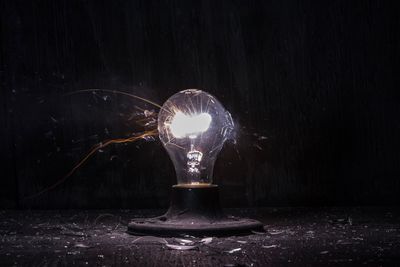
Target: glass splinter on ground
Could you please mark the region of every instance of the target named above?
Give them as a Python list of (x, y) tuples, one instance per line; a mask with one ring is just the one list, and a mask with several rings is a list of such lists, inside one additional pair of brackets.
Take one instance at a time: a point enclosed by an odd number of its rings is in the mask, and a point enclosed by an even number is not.
[(257, 209), (249, 210), (243, 209), (229, 210), (234, 215), (256, 217), (266, 224), (266, 232), (245, 236), (218, 238), (214, 237), (196, 238), (185, 236), (174, 238), (143, 237), (128, 235), (126, 231), (126, 225), (133, 215), (137, 217), (157, 216), (160, 212), (120, 211), (65, 211), (61, 212), (47, 211), (34, 211), (29, 213), (20, 211), (0, 211), (0, 232), (2, 236), (0, 243), (0, 261), (2, 266), (40, 266), (44, 265), (55, 266), (85, 265), (90, 266), (174, 266), (178, 265), (193, 266), (285, 266), (289, 263), (293, 266), (332, 265), (342, 264), (376, 266), (397, 266), (400, 250), (400, 231), (398, 224), (400, 213), (396, 208), (328, 208), (320, 209), (298, 208)]

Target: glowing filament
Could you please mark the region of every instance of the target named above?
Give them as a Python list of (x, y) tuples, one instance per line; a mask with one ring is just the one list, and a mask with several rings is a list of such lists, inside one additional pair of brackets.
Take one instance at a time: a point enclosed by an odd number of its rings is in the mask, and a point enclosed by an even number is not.
[(175, 138), (182, 138), (187, 137), (194, 138), (200, 133), (207, 131), (210, 125), (212, 117), (207, 113), (203, 113), (195, 115), (186, 115), (181, 112), (177, 112), (174, 116), (170, 123), (169, 127), (171, 132)]
[(199, 173), (199, 171), (198, 166), (200, 165), (203, 155), (204, 154), (199, 151), (195, 150), (192, 149), (187, 155), (188, 160), (187, 164), (189, 173)]

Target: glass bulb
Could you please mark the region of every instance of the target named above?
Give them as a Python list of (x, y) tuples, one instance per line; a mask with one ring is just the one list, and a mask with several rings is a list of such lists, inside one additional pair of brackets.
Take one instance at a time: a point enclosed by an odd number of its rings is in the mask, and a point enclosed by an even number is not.
[(218, 154), (222, 148), (225, 141), (232, 138), (234, 125), (230, 114), (215, 97), (203, 91), (195, 89), (188, 89), (179, 92), (170, 97), (163, 105), (158, 116), (158, 125), (159, 137), (173, 162), (176, 172), (178, 185), (185, 186), (195, 186), (210, 185), (212, 182), (214, 164)]

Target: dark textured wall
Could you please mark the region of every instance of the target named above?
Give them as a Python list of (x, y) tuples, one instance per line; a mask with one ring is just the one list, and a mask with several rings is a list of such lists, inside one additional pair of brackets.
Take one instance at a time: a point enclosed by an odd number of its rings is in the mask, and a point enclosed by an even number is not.
[(199, 88), (214, 94), (231, 112), (240, 130), (237, 146), (228, 144), (221, 153), (215, 170), (216, 182), (222, 186), (222, 201), (226, 206), (398, 204), (400, 190), (400, 134), (398, 86), (399, 52), (399, 13), (394, 4), (385, 1), (1, 1), (0, 56), (1, 95), (0, 100), (0, 144), (1, 156), (0, 207), (73, 208), (107, 208), (111, 207), (132, 208), (165, 207), (168, 202), (169, 186), (174, 183), (174, 170), (159, 141), (110, 146), (99, 152), (66, 181), (47, 193), (32, 199), (24, 199), (61, 179), (93, 145), (106, 139), (127, 136), (138, 129), (129, 118), (137, 106), (148, 109), (152, 107), (126, 97), (110, 94), (67, 94), (81, 89), (100, 88), (130, 92), (150, 99), (161, 104), (172, 94), (185, 88)]

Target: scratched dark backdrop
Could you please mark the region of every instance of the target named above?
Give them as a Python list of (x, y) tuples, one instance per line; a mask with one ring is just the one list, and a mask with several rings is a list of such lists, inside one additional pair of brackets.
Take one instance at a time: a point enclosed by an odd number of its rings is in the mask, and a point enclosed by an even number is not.
[(398, 95), (399, 45), (399, 13), (393, 4), (380, 1), (1, 1), (1, 47), (0, 149), (1, 153), (0, 206), (4, 208), (155, 208), (167, 206), (170, 185), (174, 184), (174, 169), (159, 141), (140, 141), (134, 144), (112, 145), (98, 152), (74, 174), (54, 189), (33, 198), (29, 197), (60, 180), (93, 145), (107, 139), (125, 137), (138, 130), (130, 116), (140, 108), (151, 110), (151, 106), (129, 98), (112, 94), (68, 93), (91, 88), (119, 90), (136, 94), (161, 104), (172, 94), (185, 88), (201, 88), (213, 94), (231, 111), (239, 130), (238, 145), (227, 144), (218, 159), (215, 171), (216, 181), (222, 188), (221, 198), (225, 206), (320, 205), (365, 205), (398, 204), (400, 189), (400, 108)]

